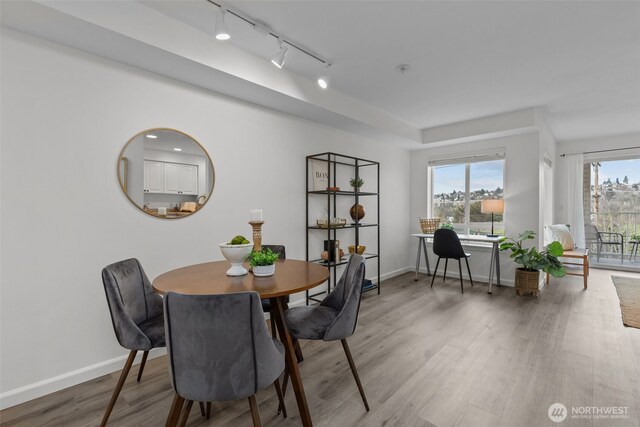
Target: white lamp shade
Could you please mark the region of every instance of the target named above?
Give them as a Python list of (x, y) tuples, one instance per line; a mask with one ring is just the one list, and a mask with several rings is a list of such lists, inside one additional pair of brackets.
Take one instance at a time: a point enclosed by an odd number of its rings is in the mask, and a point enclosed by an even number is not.
[(504, 199), (488, 199), (486, 200), (482, 200), (481, 205), (481, 213), (485, 214), (492, 213), (496, 214), (500, 214), (504, 213)]

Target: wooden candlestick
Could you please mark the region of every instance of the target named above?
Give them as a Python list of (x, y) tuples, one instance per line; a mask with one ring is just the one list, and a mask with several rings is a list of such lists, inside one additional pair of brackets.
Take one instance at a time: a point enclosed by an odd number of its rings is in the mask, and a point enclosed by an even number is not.
[(252, 227), (253, 231), (254, 251), (261, 251), (261, 244), (262, 237), (261, 228), (263, 223), (264, 225), (264, 221), (249, 221), (249, 223)]

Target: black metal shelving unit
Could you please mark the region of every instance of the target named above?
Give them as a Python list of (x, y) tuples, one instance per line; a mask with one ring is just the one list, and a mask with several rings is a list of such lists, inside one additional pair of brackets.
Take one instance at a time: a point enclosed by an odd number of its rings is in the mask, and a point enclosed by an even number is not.
[[(348, 263), (348, 254), (338, 262), (330, 262), (310, 257), (310, 233), (325, 232), (327, 240), (337, 240), (338, 233), (344, 234), (349, 233), (353, 236), (356, 249), (360, 244), (360, 230), (364, 228), (376, 228), (377, 243), (376, 252), (363, 254), (365, 259), (377, 259), (377, 283), (372, 287), (365, 289), (365, 292), (375, 289), (380, 294), (380, 162), (330, 152), (306, 156), (306, 237), (306, 260), (324, 265), (331, 270), (326, 290), (311, 294), (307, 289), (306, 294), (306, 302), (308, 306), (310, 301), (321, 302), (316, 297), (328, 294), (337, 282), (337, 267)], [(327, 162), (328, 182), (328, 187), (336, 187), (339, 168), (352, 168), (345, 170), (353, 172), (348, 175), (359, 179), (362, 168), (375, 168), (376, 192), (312, 190), (313, 186), (313, 178), (310, 173), (312, 161)], [(357, 220), (344, 226), (334, 227), (330, 226), (330, 218), (338, 216), (337, 210), (338, 198), (353, 198), (355, 205), (360, 204), (360, 199), (375, 200), (377, 212), (376, 223), (361, 222)], [(311, 197), (321, 198), (326, 196), (326, 210), (328, 218), (328, 227), (318, 227), (314, 218), (310, 218), (309, 203)], [(322, 251), (316, 251), (312, 253), (319, 253)]]

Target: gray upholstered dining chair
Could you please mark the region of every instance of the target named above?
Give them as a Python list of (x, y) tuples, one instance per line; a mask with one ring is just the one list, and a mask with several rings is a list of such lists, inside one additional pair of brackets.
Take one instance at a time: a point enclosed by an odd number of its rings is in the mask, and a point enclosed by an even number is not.
[(443, 276), (443, 281), (446, 281), (446, 274), (448, 263), (448, 259), (457, 259), (459, 266), (461, 292), (464, 293), (462, 272), (461, 263), (461, 259), (464, 257), (466, 264), (472, 288), (473, 286), (473, 281), (468, 261), (470, 254), (465, 253), (464, 249), (457, 234), (454, 230), (446, 229), (439, 229), (435, 231), (433, 239), (433, 251), (438, 257), (437, 263), (432, 278), (431, 287), (433, 287), (434, 282), (439, 263), (441, 258), (445, 258), (445, 266)]
[(279, 398), (280, 407), (284, 407), (279, 379), (285, 367), (284, 348), (282, 344), (269, 336), (257, 292), (247, 292), (219, 295), (184, 295), (170, 292), (164, 296), (165, 324), (171, 383), (176, 394), (167, 419), (167, 426), (184, 426), (194, 401), (223, 401), (248, 398), (254, 426), (261, 425), (255, 393), (273, 383)]
[(130, 351), (129, 355), (100, 425), (105, 427), (138, 351), (144, 351), (136, 381), (140, 381), (147, 358), (149, 350), (165, 346), (165, 340), (162, 298), (153, 292), (151, 285), (139, 261), (132, 258), (109, 265), (102, 270), (102, 278), (107, 300), (116, 337), (120, 345)]
[(340, 340), (365, 407), (369, 412), (369, 406), (352, 357), (346, 338), (350, 336), (355, 332), (359, 311), (365, 274), (364, 258), (356, 254), (351, 255), (344, 272), (333, 290), (319, 305), (295, 307), (290, 309), (285, 312), (287, 324), (293, 337), (299, 339), (332, 341)]

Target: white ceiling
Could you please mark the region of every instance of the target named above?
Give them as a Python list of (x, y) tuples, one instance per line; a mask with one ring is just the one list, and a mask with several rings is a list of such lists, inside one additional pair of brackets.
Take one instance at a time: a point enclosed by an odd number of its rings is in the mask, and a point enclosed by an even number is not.
[[(558, 140), (564, 140), (640, 132), (640, 2), (522, 1), (502, 2), (392, 1), (228, 1), (228, 5), (263, 21), (275, 30), (333, 61), (331, 84), (333, 88), (420, 128), (427, 128), (534, 106), (546, 107), (550, 128)], [(186, 1), (148, 1), (144, 4), (200, 30), (212, 33), (213, 7), (204, 0)], [(274, 39), (257, 33), (246, 24), (230, 16), (227, 21), (232, 35), (231, 43), (267, 59), (278, 50)], [(286, 68), (310, 79), (322, 71), (321, 65), (292, 49), (287, 60)], [(401, 63), (411, 64), (411, 71), (400, 75), (394, 68)]]

